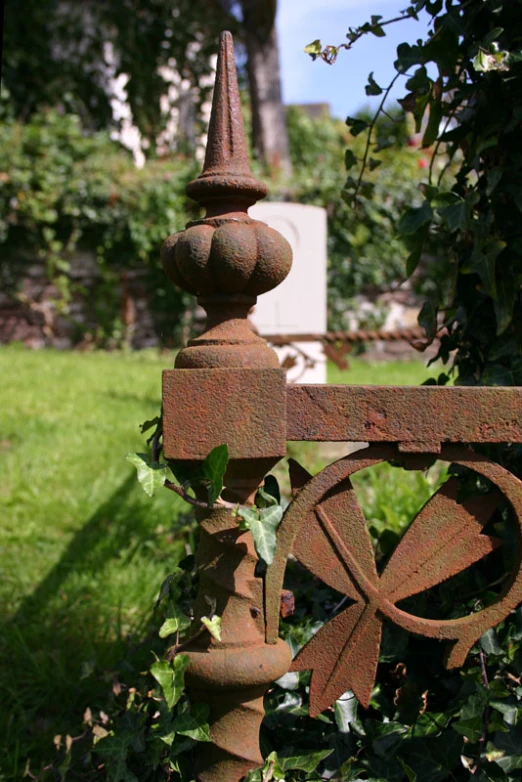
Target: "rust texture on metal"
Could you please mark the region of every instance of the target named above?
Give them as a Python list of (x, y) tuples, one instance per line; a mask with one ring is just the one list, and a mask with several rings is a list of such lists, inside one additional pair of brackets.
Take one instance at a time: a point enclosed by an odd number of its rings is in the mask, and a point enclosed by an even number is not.
[[(305, 483), (285, 515), (279, 531), (275, 560), (267, 572), (267, 641), (275, 641), (278, 634), (279, 596), (287, 558), (290, 552), (315, 576), (347, 597), (351, 604), (327, 623), (298, 654), (292, 665), (292, 671), (311, 669), (310, 712), (313, 717), (328, 707), (348, 689), (352, 689), (361, 704), (368, 707), (375, 680), (383, 623), (384, 618), (412, 633), (450, 642), (446, 658), (447, 667), (461, 666), (470, 649), (486, 630), (501, 622), (522, 600), (522, 550), (519, 542), (516, 568), (495, 603), (472, 615), (445, 621), (430, 620), (409, 614), (396, 605), (403, 599), (426, 590), (465, 569), (495, 549), (501, 542), (481, 532), (496, 506), (499, 498), (457, 503), (456, 479), (450, 478), (424, 506), (403, 536), (381, 574), (377, 572), (370, 535), (350, 479), (357, 471), (384, 461), (402, 458), (410, 468), (423, 466), (418, 457), (404, 457), (392, 446), (373, 445), (333, 464)], [(441, 458), (466, 467), (489, 479), (511, 504), (518, 522), (519, 541), (522, 534), (522, 482), (500, 466), (461, 446), (448, 445), (443, 448)]]
[[(378, 341), (392, 342), (397, 341), (411, 341), (426, 339), (426, 330), (420, 326), (411, 328), (391, 329), (361, 329), (346, 331), (330, 331), (323, 333), (314, 333), (310, 332), (298, 334), (269, 334), (264, 336), (269, 343), (275, 346), (281, 346), (290, 345), (296, 342), (320, 342), (324, 344), (341, 344), (346, 343), (351, 344)], [(442, 335), (442, 331), (437, 333), (437, 337)]]
[(438, 451), (442, 442), (522, 442), (522, 394), (518, 388), (409, 386), (405, 387), (289, 385), (287, 389), (287, 439), (301, 441), (399, 442), (406, 445), (410, 443), (415, 451)]
[(291, 658), (289, 647), (281, 640), (274, 647), (265, 644), (265, 624), (262, 580), (255, 575), (257, 559), (250, 533), (239, 531), (236, 520), (228, 510), (216, 510), (205, 516), (201, 516), (201, 536), (197, 554), (200, 585), (195, 618), (209, 613), (205, 596), (211, 596), (216, 602), (216, 613), (222, 617), (222, 636), (220, 642), (208, 635), (200, 636), (189, 649), (190, 664), (185, 678), (192, 698), (210, 704), (212, 746), (201, 748), (197, 778), (204, 780), (240, 780), (252, 768), (262, 764), (259, 746), (259, 728), (264, 715), (263, 696), (270, 684), (288, 670)]
[(284, 369), (252, 369), (247, 372), (241, 369), (215, 369), (195, 369), (190, 371), (166, 370), (163, 374), (163, 435), (164, 451), (167, 458), (182, 460), (202, 460), (216, 445), (228, 443), (230, 459), (283, 458), (286, 452), (286, 394)]
[[(186, 189), (206, 210), (206, 216), (166, 240), (161, 258), (170, 281), (197, 297), (207, 313), (205, 332), (177, 354), (174, 370), (163, 373), (163, 411), (164, 453), (174, 460), (203, 460), (213, 447), (226, 442), (231, 456), (225, 477), (226, 499), (249, 505), (263, 477), (286, 452), (286, 406), (285, 375), (272, 348), (252, 330), (247, 316), (258, 295), (275, 288), (287, 275), (291, 264), (291, 247), (276, 231), (248, 216), (247, 208), (266, 194), (266, 187), (253, 176), (249, 164), (230, 32), (221, 36), (206, 158), (202, 174)], [(184, 649), (191, 659), (185, 676), (190, 698), (210, 704), (210, 744), (201, 747), (197, 756), (196, 778), (201, 782), (237, 782), (262, 762), (259, 745), (259, 729), (263, 714), (263, 696), (272, 682), (288, 670), (292, 657), (286, 643), (266, 644), (263, 579), (255, 574), (257, 560), (250, 532), (241, 532), (231, 510), (213, 509), (199, 514), (201, 536), (197, 554), (199, 585), (196, 616), (209, 613), (207, 598), (216, 601), (216, 612), (221, 618), (221, 642), (203, 633)]]

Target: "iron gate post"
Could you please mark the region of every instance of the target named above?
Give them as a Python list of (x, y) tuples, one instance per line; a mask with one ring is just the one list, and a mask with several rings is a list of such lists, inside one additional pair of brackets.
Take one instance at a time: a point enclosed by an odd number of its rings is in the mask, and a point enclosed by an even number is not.
[[(171, 460), (195, 461), (204, 459), (213, 447), (227, 443), (230, 459), (225, 480), (225, 498), (243, 504), (250, 503), (264, 475), (286, 452), (286, 379), (274, 351), (252, 331), (247, 315), (259, 295), (275, 287), (286, 277), (291, 265), (291, 250), (286, 240), (269, 227), (248, 217), (247, 209), (267, 192), (265, 185), (254, 178), (248, 160), (231, 35), (225, 32), (221, 37), (204, 172), (186, 188), (189, 195), (206, 208), (206, 216), (169, 238), (163, 248), (163, 264), (168, 277), (178, 286), (196, 296), (207, 313), (206, 331), (178, 354), (174, 369), (163, 373), (163, 424), (165, 456)], [(211, 597), (222, 620), (221, 641), (201, 635), (186, 651), (191, 658), (185, 679), (191, 698), (210, 704), (211, 745), (202, 747), (197, 770), (199, 781), (235, 782), (262, 763), (259, 747), (259, 729), (263, 714), (263, 696), (270, 684), (288, 670), (292, 658), (285, 642), (265, 643), (264, 581), (254, 573), (258, 562), (250, 532), (241, 532), (230, 510), (220, 508), (199, 513), (201, 535), (197, 558), (200, 581), (195, 618), (209, 612), (205, 598)]]

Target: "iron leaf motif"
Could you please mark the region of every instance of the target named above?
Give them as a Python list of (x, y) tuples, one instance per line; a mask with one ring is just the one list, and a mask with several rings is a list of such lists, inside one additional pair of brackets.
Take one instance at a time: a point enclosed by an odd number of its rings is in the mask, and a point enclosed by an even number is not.
[[(293, 545), (293, 554), (312, 574), (353, 601), (351, 605), (328, 622), (297, 655), (292, 664), (293, 671), (312, 669), (310, 697), (310, 715), (316, 716), (330, 705), (348, 689), (353, 691), (362, 705), (368, 708), (374, 684), (379, 656), (383, 621), (385, 617), (411, 631), (411, 616), (397, 608), (396, 602), (430, 588), (465, 569), (491, 552), (502, 542), (498, 539), (482, 534), (483, 527), (496, 507), (486, 497), (479, 507), (477, 502), (457, 503), (457, 480), (451, 477), (424, 506), (401, 539), (380, 577), (377, 573), (372, 545), (366, 522), (348, 477), (330, 489), (307, 515), (303, 524), (306, 534), (298, 534)], [(428, 635), (436, 637), (435, 622), (428, 622)], [(457, 627), (454, 634), (442, 633), (441, 638), (459, 638)]]

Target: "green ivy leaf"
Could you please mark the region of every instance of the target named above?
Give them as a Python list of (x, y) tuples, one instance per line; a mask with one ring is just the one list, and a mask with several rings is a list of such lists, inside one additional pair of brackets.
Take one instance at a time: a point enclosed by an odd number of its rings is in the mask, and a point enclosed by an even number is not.
[(366, 96), (376, 96), (382, 94), (383, 90), (376, 82), (373, 76), (373, 72), (370, 72), (368, 79), (368, 83), (365, 88)]
[(432, 301), (428, 299), (423, 304), (418, 316), (418, 324), (425, 329), (428, 338), (431, 338), (435, 334), (437, 325), (437, 309)]
[(393, 722), (381, 723), (375, 720), (367, 720), (365, 723), (368, 735), (371, 739), (371, 745), (373, 750), (378, 757), (385, 758), (393, 751), (400, 742), (402, 738), (407, 731), (407, 727), (397, 722)]
[(422, 147), (425, 148), (430, 147), (436, 140), (439, 134), (439, 130), (443, 114), (443, 108), (441, 99), (434, 99), (432, 94), (429, 103), (429, 117), (423, 137), (422, 142)]
[(423, 250), (423, 243), (424, 242), (420, 243), (411, 251), (406, 260), (406, 274), (407, 278), (411, 277), (411, 276), (415, 271), (421, 259)]
[(252, 777), (249, 777), (249, 782), (271, 782), (271, 780), (275, 780), (275, 782), (284, 782), (285, 778), (285, 774), (279, 763), (277, 753), (274, 751), (268, 755), (262, 768), (258, 770), (260, 773), (258, 778), (256, 780), (256, 771), (254, 771)]
[(189, 705), (187, 702), (173, 720), (172, 727), (176, 734), (182, 735), (200, 742), (211, 742), (208, 722), (209, 712), (209, 706), (204, 703), (196, 703)]
[(415, 120), (415, 129), (417, 133), (421, 133), (424, 118), (426, 110), (430, 103), (431, 91), (426, 93), (416, 93), (415, 102), (413, 113)]
[(317, 39), (304, 47), (304, 52), (308, 54), (315, 60), (322, 50), (322, 45), (320, 39)]
[(503, 756), (495, 759), (494, 762), (507, 773), (522, 768), (522, 755), (521, 751), (522, 743), (522, 725), (518, 725), (511, 728), (508, 733), (496, 733), (494, 736), (494, 744), (497, 749), (503, 752)]
[(344, 159), (345, 165), (346, 170), (350, 170), (350, 169), (358, 164), (358, 159), (355, 155), (352, 150), (348, 148), (345, 151), (345, 155)]
[(488, 655), (500, 655), (503, 651), (501, 646), (500, 646), (496, 632), (494, 628), (491, 628), (483, 634), (479, 640), (479, 643), (484, 652)]
[(146, 421), (139, 425), (140, 427), (140, 431), (142, 434), (154, 427), (155, 429), (161, 422), (161, 416), (157, 416), (154, 418)]
[(365, 130), (369, 127), (370, 123), (362, 119), (354, 118), (348, 116), (345, 121), (345, 124), (349, 127), (351, 135), (355, 137)]
[(96, 744), (95, 751), (104, 762), (107, 778), (111, 782), (138, 782), (138, 778), (129, 769), (127, 765), (127, 760), (129, 753), (129, 748), (134, 738), (133, 733), (123, 733), (116, 735), (111, 735), (101, 740)]
[(162, 600), (168, 597), (176, 597), (179, 590), (178, 582), (183, 575), (183, 570), (179, 567), (174, 567), (172, 572), (165, 578), (161, 585), (159, 594), (154, 606), (154, 610), (156, 610)]
[(259, 508), (268, 507), (280, 504), (280, 489), (276, 478), (272, 475), (268, 475), (264, 480), (263, 486), (259, 488), (256, 494), (255, 505)]
[(371, 33), (377, 37), (381, 38), (386, 36), (386, 34), (382, 26), (377, 24), (371, 26)]
[(486, 48), (496, 41), (497, 41), (504, 31), (504, 28), (500, 27), (495, 27), (486, 34), (482, 40), (482, 44), (484, 48)]
[(223, 480), (228, 463), (229, 455), (227, 444), (223, 444), (214, 448), (208, 455), (204, 461), (202, 467), (204, 478), (209, 481), (208, 490), (208, 504), (212, 507), (220, 495), (223, 489)]
[(221, 617), (216, 615), (211, 618), (206, 616), (201, 617), (201, 622), (206, 628), (212, 637), (216, 639), (217, 641), (221, 641)]
[(307, 772), (311, 772), (315, 771), (320, 762), (331, 755), (334, 750), (330, 749), (306, 752), (299, 751), (299, 754), (295, 754), (292, 747), (278, 754), (278, 759), (282, 772), (293, 770), (301, 770)]
[(184, 690), (184, 674), (189, 662), (189, 656), (181, 654), (175, 656), (172, 662), (161, 660), (155, 662), (150, 669), (152, 675), (160, 685), (168, 707), (171, 709), (179, 700)]
[(489, 697), (486, 689), (482, 687), (478, 687), (476, 692), (469, 697), (461, 710), (460, 717), (458, 721), (452, 724), (453, 730), (463, 736), (471, 743), (476, 743), (482, 737), (484, 730), (484, 713), (487, 706)]
[(472, 210), (478, 199), (477, 193), (473, 192), (464, 200), (459, 198), (454, 203), (439, 211), (440, 216), (450, 231), (466, 231), (470, 223)]
[(456, 193), (452, 191), (437, 191), (432, 196), (430, 200), (431, 206), (439, 212), (453, 205), (462, 203), (463, 199)]
[(498, 255), (506, 248), (506, 242), (500, 240), (490, 239), (486, 244), (483, 251), (478, 250), (474, 250), (469, 261), (463, 266), (461, 270), (463, 274), (472, 273), (476, 273), (480, 278), (486, 293), (494, 299), (497, 299), (496, 276), (496, 262)]
[(449, 714), (434, 712), (425, 712), (418, 716), (415, 722), (415, 736), (432, 736), (439, 735), (443, 729), (447, 726), (451, 718)]
[(276, 547), (276, 532), (283, 515), (283, 509), (279, 506), (272, 506), (262, 509), (250, 522), (250, 529), (252, 533), (255, 548), (258, 555), (268, 565), (272, 564)]
[(382, 160), (371, 157), (370, 157), (368, 162), (370, 171), (373, 171), (377, 168), (382, 165)]
[(250, 530), (252, 523), (258, 521), (259, 515), (257, 508), (240, 508), (237, 513), (237, 514), (241, 520), (240, 523), (240, 529), (245, 530)]
[(409, 208), (402, 216), (399, 222), (398, 229), (399, 234), (404, 235), (409, 235), (414, 234), (421, 228), (432, 221), (433, 217), (433, 211), (429, 202), (425, 201), (420, 207)]
[(179, 631), (179, 621), (175, 618), (171, 617), (166, 619), (161, 626), (158, 633), (160, 638), (164, 639), (173, 634)]
[(411, 46), (407, 43), (401, 43), (397, 48), (397, 59), (394, 64), (395, 69), (400, 73), (406, 73), (413, 65), (423, 63), (423, 58), (422, 47), (418, 46)]
[(399, 757), (396, 757), (401, 767), (405, 774), (406, 778), (408, 782), (417, 782), (418, 776), (409, 765), (403, 760)]
[(416, 69), (413, 76), (406, 81), (406, 88), (411, 92), (421, 91), (425, 92), (430, 90), (432, 83), (428, 76), (427, 69), (423, 66), (417, 69)]
[(491, 708), (502, 714), (503, 721), (508, 725), (516, 725), (518, 721), (519, 709), (516, 703), (492, 699), (490, 703)]
[(151, 458), (146, 453), (129, 453), (126, 457), (127, 461), (136, 467), (138, 481), (148, 495), (152, 497), (157, 490), (164, 485), (166, 478), (166, 471), (167, 465), (162, 463), (152, 462)]

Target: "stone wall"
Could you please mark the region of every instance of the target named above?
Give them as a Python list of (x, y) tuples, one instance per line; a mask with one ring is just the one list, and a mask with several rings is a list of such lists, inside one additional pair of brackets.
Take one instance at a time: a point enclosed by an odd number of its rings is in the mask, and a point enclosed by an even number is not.
[[(103, 283), (93, 252), (78, 253), (72, 260), (70, 274), (72, 293), (71, 300), (65, 305), (61, 304), (57, 288), (47, 280), (44, 265), (22, 255), (4, 265), (3, 284), (0, 288), (0, 343), (17, 341), (34, 348), (53, 346), (61, 348), (86, 347), (100, 340), (102, 327), (95, 304), (96, 294)], [(146, 271), (122, 271), (119, 281), (112, 287), (110, 293), (110, 306), (118, 310), (119, 327), (113, 337), (104, 335), (108, 347), (126, 343), (133, 347), (140, 348), (158, 345), (159, 340), (156, 334), (144, 282)]]

